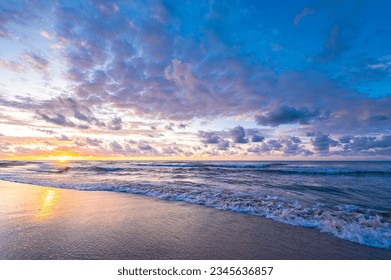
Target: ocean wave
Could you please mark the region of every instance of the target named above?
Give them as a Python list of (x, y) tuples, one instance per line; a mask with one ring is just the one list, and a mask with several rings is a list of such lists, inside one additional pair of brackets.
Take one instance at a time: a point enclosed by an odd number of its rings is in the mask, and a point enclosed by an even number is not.
[(137, 184), (133, 185), (126, 185), (121, 187), (113, 186), (79, 187), (76, 189), (85, 190), (101, 190), (145, 195), (165, 200), (183, 201), (189, 203), (202, 205), (218, 209), (244, 213), (261, 216), (292, 225), (297, 226), (316, 228), (323, 232), (331, 234), (339, 238), (370, 246), (387, 249), (391, 249), (391, 212), (381, 211), (361, 208), (353, 205), (343, 205), (331, 206), (319, 203), (314, 205), (306, 205), (301, 202), (294, 200), (290, 200), (282, 197), (266, 195), (259, 197), (243, 193), (224, 190), (212, 190), (205, 187), (194, 187), (190, 189), (187, 187), (165, 187), (161, 185), (147, 184)]
[(35, 164), (39, 162), (18, 161), (0, 161), (0, 168), (4, 168), (18, 166), (23, 166), (34, 163)]
[(323, 232), (331, 234), (339, 238), (374, 247), (387, 249), (391, 249), (391, 212), (381, 211), (361, 208), (353, 205), (344, 205), (330, 206), (319, 203), (314, 205), (305, 205), (298, 201), (292, 200), (277, 196), (265, 195), (261, 197), (251, 196), (245, 193), (235, 192), (223, 190), (217, 191), (202, 187), (189, 189), (188, 187), (182, 188), (165, 188), (160, 185), (146, 184), (138, 184), (133, 186), (129, 185), (118, 187), (114, 186), (84, 187), (79, 187), (76, 189), (85, 190), (101, 190), (145, 195), (165, 200), (181, 201), (189, 203), (202, 205), (218, 209), (244, 213), (261, 216), (292, 225), (297, 226), (316, 228)]
[(260, 172), (274, 173), (284, 175), (294, 174), (301, 175), (355, 175), (359, 176), (372, 175), (389, 176), (391, 175), (391, 171), (385, 170), (340, 170), (330, 169), (326, 170), (318, 169), (271, 169), (267, 170), (263, 170)]
[(101, 173), (124, 172), (140, 171), (142, 169), (149, 169), (160, 168), (170, 170), (187, 169), (220, 171), (239, 172), (243, 170), (280, 175), (339, 176), (391, 176), (391, 171), (390, 167), (382, 169), (348, 168), (326, 168), (315, 164), (309, 165), (296, 163), (270, 162), (178, 162), (90, 162), (86, 163), (82, 162), (72, 162), (64, 166), (60, 166), (52, 162), (28, 162), (6, 161), (0, 161), (0, 168), (23, 166), (28, 166), (30, 171), (46, 173), (61, 173), (65, 171), (76, 171)]

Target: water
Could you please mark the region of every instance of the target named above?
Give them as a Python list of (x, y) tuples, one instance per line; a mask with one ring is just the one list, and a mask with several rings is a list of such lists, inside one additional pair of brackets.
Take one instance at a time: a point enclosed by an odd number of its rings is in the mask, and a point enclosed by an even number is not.
[(391, 162), (204, 162), (90, 161), (69, 162), (65, 164), (47, 161), (22, 162), (0, 161), (0, 179), (46, 186), (95, 191), (109, 191), (148, 195), (160, 199), (181, 201), (213, 207), (219, 209), (261, 216), (296, 226), (311, 227), (343, 239), (378, 248), (391, 249)]

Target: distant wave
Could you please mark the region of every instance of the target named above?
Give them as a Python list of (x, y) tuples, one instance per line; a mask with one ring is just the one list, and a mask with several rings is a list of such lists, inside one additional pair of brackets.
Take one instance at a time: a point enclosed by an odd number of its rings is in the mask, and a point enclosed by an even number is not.
[(78, 171), (102, 173), (119, 172), (129, 172), (138, 171), (142, 168), (166, 168), (175, 169), (180, 168), (207, 169), (220, 170), (218, 169), (231, 170), (254, 170), (258, 172), (270, 173), (284, 175), (309, 175), (330, 176), (335, 175), (358, 176), (366, 176), (370, 175), (379, 176), (391, 176), (391, 170), (373, 170), (355, 169), (333, 168), (327, 169), (317, 166), (313, 166), (304, 168), (299, 164), (296, 166), (288, 163), (276, 162), (255, 163), (219, 162), (122, 162), (111, 167), (112, 162), (90, 162), (93, 164), (85, 165), (82, 164), (78, 165), (59, 166), (48, 162), (29, 162), (7, 161), (0, 161), (0, 168), (30, 165), (35, 165), (29, 169), (31, 171), (47, 173), (61, 173), (71, 171)]
[[(120, 172), (126, 172), (139, 171), (141, 167), (148, 167), (193, 168), (218, 170), (221, 169), (228, 169), (233, 171), (236, 169), (240, 170), (247, 169), (257, 170), (257, 172), (268, 173), (279, 175), (300, 175), (337, 176), (341, 175), (352, 176), (366, 176), (370, 175), (379, 176), (391, 176), (391, 171), (373, 170), (330, 170), (312, 169), (308, 170), (296, 169), (269, 169), (270, 165), (265, 164), (263, 165), (211, 165), (207, 164), (203, 165), (158, 165), (140, 165), (128, 167), (102, 167), (98, 166), (84, 167), (65, 167), (66, 171), (72, 170), (101, 173)], [(35, 170), (38, 172), (44, 172), (55, 173), (64, 170), (64, 168), (53, 170), (43, 169)]]
[(296, 174), (301, 175), (299, 174), (306, 175), (391, 175), (391, 171), (371, 170), (323, 170), (319, 169), (305, 170), (297, 169), (299, 170), (293, 170), (289, 169), (283, 170), (274, 170), (270, 169), (272, 170), (262, 170), (262, 172), (276, 173), (281, 174)]

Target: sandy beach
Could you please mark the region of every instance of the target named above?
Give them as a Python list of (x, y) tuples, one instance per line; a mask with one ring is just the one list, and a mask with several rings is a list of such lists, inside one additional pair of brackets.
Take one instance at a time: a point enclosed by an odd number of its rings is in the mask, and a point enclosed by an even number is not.
[(99, 191), (80, 191), (45, 187), (0, 181), (0, 259), (180, 259), (391, 259), (391, 251), (373, 248), (342, 240), (316, 230), (291, 226), (260, 217), (226, 211), (222, 211), (202, 206), (186, 204), (181, 202), (163, 201), (139, 195)]

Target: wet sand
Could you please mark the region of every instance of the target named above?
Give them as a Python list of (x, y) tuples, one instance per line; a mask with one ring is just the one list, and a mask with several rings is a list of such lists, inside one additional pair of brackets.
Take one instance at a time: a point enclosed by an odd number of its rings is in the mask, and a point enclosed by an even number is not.
[(184, 259), (391, 259), (391, 251), (369, 247), (342, 240), (316, 230), (291, 226), (260, 217), (218, 210), (202, 206), (170, 201), (162, 201), (144, 196), (122, 193), (72, 190), (51, 188), (0, 181), (0, 259)]

